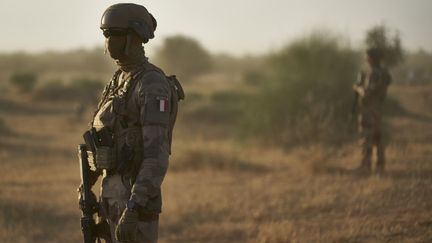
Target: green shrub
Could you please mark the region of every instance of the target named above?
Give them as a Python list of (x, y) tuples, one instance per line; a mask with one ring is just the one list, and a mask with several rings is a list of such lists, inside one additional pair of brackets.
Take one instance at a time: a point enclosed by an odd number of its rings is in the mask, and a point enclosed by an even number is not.
[(71, 90), (77, 95), (83, 98), (97, 97), (97, 96), (101, 91), (103, 88), (103, 82), (97, 79), (94, 79), (83, 77), (72, 80), (71, 86)]
[(54, 79), (46, 82), (44, 85), (39, 88), (35, 96), (39, 99), (48, 100), (85, 100), (89, 102), (96, 102), (97, 99), (103, 87), (102, 82), (98, 80), (85, 78), (77, 78), (69, 84), (65, 84), (62, 80), (58, 79)]
[(201, 101), (205, 98), (204, 97), (201, 93), (195, 92), (191, 91), (193, 92), (188, 92), (187, 95), (187, 103), (185, 103), (185, 104), (197, 102)]
[[(243, 92), (235, 91), (219, 91), (214, 93), (209, 97), (210, 99), (203, 102), (196, 102), (196, 104), (192, 106), (187, 115), (187, 119), (194, 121), (198, 121), (207, 123), (211, 124), (228, 125), (228, 126), (237, 125), (243, 115), (246, 106), (251, 96)], [(186, 103), (190, 103), (190, 96), (188, 93), (188, 99)]]
[(271, 69), (266, 81), (258, 94), (248, 105), (244, 118), (243, 132), (247, 135), (255, 135), (267, 138), (271, 141), (286, 144), (318, 141), (335, 142), (342, 139), (342, 131), (348, 128), (348, 119), (352, 98), (351, 86), (356, 77), (359, 65), (359, 54), (341, 45), (337, 38), (322, 34), (314, 34), (309, 37), (295, 42), (269, 57)]
[(245, 96), (246, 96), (243, 92), (237, 91), (220, 91), (213, 93), (211, 96), (211, 101), (215, 103), (224, 104), (231, 104), (233, 105), (246, 102), (245, 101)]
[(172, 36), (165, 39), (162, 47), (156, 54), (156, 63), (161, 66), (170, 73), (176, 74), (184, 83), (188, 81), (197, 75), (205, 73), (211, 70), (213, 65), (212, 63), (211, 54), (196, 40), (192, 38), (180, 35)]
[(13, 86), (17, 87), (20, 91), (24, 92), (28, 92), (33, 91), (34, 88), (37, 81), (37, 77), (35, 73), (29, 72), (16, 72), (11, 75), (10, 81)]
[(35, 98), (43, 100), (67, 100), (72, 99), (72, 96), (69, 91), (67, 86), (66, 86), (62, 80), (58, 79), (53, 79), (46, 82), (40, 87), (38, 89), (35, 94)]
[(266, 78), (264, 72), (262, 71), (252, 70), (248, 70), (250, 71), (245, 71), (243, 74), (243, 79), (246, 84), (255, 86), (258, 85), (262, 84), (264, 82)]

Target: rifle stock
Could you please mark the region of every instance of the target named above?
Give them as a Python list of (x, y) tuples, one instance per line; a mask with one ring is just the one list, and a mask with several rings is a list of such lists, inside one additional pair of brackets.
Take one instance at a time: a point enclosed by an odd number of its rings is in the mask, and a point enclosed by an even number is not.
[(88, 160), (87, 149), (86, 145), (80, 143), (79, 148), (79, 156), (80, 168), (81, 180), (82, 186), (80, 191), (81, 195), (81, 202), (80, 202), (82, 214), (81, 221), (81, 229), (83, 233), (84, 243), (96, 243), (96, 235), (94, 234), (95, 226), (96, 225), (93, 216), (94, 212), (95, 214), (94, 206), (91, 201), (92, 199), (90, 184), (89, 182), (90, 168)]
[(105, 240), (106, 243), (112, 243), (109, 232), (109, 228), (105, 220), (96, 224), (94, 217), (98, 210), (98, 205), (97, 200), (94, 194), (91, 190), (92, 185), (91, 180), (91, 175), (92, 171), (88, 160), (87, 147), (85, 144), (80, 144), (78, 148), (79, 152), (80, 173), (81, 177), (80, 200), (80, 208), (82, 212), (81, 221), (80, 219), (82, 234), (83, 232), (84, 243), (95, 243), (97, 240), (99, 243), (101, 238)]

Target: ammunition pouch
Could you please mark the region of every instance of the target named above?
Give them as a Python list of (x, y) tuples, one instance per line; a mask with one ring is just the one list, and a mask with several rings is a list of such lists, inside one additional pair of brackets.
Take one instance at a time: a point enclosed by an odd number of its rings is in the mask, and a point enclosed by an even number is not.
[(112, 147), (104, 146), (98, 146), (100, 147), (96, 147), (95, 167), (98, 169), (102, 169), (111, 170), (117, 167), (116, 166), (114, 155), (114, 152)]
[(112, 137), (112, 133), (105, 128), (101, 129), (100, 131), (96, 131), (95, 127), (90, 129), (90, 130), (85, 132), (83, 136), (89, 151), (87, 151), (89, 164), (91, 168), (101, 169), (112, 170), (116, 168), (116, 162), (114, 150), (114, 142)]
[[(130, 128), (127, 128), (118, 134), (115, 141), (115, 143), (111, 132), (104, 128), (97, 132), (94, 127), (84, 133), (84, 139), (88, 149), (87, 153), (90, 166), (93, 170), (100, 170), (104, 169), (110, 172), (117, 172), (123, 175), (128, 175), (128, 177), (134, 177), (132, 172), (136, 170), (139, 163), (142, 159), (142, 152), (143, 142), (141, 132), (141, 127), (134, 127)], [(116, 151), (117, 148), (120, 151)]]

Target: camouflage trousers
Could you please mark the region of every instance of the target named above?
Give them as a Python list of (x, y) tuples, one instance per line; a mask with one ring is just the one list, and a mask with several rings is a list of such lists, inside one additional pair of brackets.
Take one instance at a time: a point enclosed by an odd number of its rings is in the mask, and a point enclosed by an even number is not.
[(372, 157), (374, 148), (376, 148), (377, 162), (377, 168), (383, 169), (385, 165), (385, 147), (382, 140), (382, 136), (380, 127), (380, 123), (373, 124), (362, 124), (360, 128), (361, 135), (362, 157), (361, 166), (370, 169), (372, 165)]
[[(105, 198), (104, 203), (105, 213), (107, 217), (108, 223), (110, 227), (111, 238), (113, 243), (119, 243), (115, 238), (115, 231), (117, 223), (120, 218), (128, 200), (123, 198), (121, 199)], [(138, 231), (137, 240), (133, 242), (127, 242), (130, 243), (156, 243), (158, 240), (158, 230), (159, 220), (154, 218), (152, 219), (143, 219), (138, 222)]]

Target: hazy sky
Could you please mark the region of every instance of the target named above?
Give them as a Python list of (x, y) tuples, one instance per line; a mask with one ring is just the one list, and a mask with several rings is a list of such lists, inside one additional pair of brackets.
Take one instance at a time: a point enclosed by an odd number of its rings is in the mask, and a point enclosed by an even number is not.
[[(337, 33), (349, 37), (353, 45), (358, 45), (362, 40), (367, 29), (374, 25), (383, 23), (400, 30), (404, 45), (410, 49), (424, 48), (432, 51), (432, 0), (365, 0), (361, 1), (343, 0), (179, 0), (128, 1), (138, 3), (147, 7), (159, 22), (155, 39), (150, 42), (153, 46), (160, 45), (163, 37), (180, 33), (192, 36), (201, 41), (204, 46), (216, 52), (229, 52), (237, 54), (252, 53), (261, 53), (275, 49), (294, 39), (305, 35), (313, 30), (321, 28), (331, 29)], [(22, 50), (30, 51), (61, 50), (102, 45), (104, 40), (99, 27), (100, 16), (109, 5), (123, 1), (104, 0), (0, 0), (0, 52)]]

